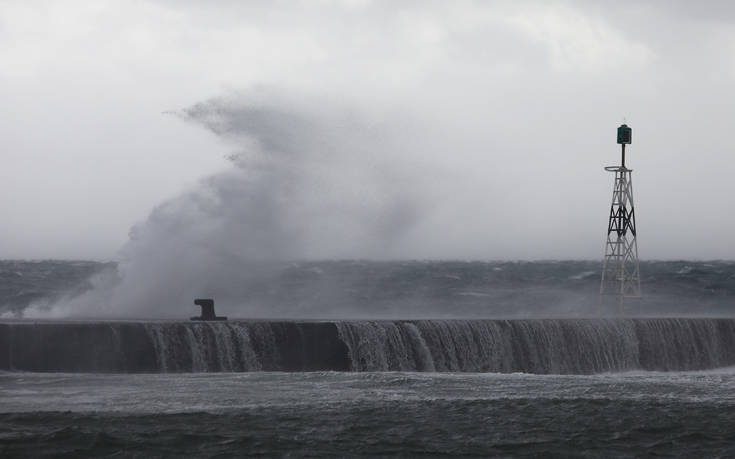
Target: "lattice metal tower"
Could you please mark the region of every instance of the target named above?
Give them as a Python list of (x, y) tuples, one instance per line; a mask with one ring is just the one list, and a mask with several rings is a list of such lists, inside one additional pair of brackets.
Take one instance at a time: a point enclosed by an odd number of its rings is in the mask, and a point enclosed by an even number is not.
[(624, 124), (617, 129), (617, 142), (622, 148), (622, 160), (620, 166), (611, 166), (605, 167), (605, 171), (614, 172), (615, 176), (603, 264), (600, 291), (601, 297), (610, 296), (616, 298), (619, 312), (623, 312), (625, 300), (629, 298), (641, 298), (639, 263), (637, 243), (637, 230), (635, 220), (632, 179), (632, 169), (628, 169), (625, 164), (625, 146), (632, 143), (632, 129)]

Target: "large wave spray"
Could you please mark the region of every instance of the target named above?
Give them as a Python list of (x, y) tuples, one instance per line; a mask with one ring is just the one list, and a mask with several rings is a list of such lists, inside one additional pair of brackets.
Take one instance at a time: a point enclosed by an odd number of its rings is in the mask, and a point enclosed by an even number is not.
[(400, 248), (409, 244), (407, 236), (424, 209), (418, 191), (422, 184), (411, 154), (422, 148), (415, 144), (408, 149), (387, 125), (347, 110), (329, 107), (324, 102), (286, 97), (263, 91), (206, 101), (177, 113), (182, 118), (205, 126), (237, 149), (231, 155), (232, 168), (202, 180), (198, 187), (156, 207), (145, 221), (132, 228), (119, 265), (93, 280), (96, 287), (83, 295), (56, 303), (50, 310), (29, 308), (25, 316), (158, 317), (180, 317), (196, 296), (215, 296), (220, 310), (238, 315), (259, 316), (259, 304), (242, 305), (243, 292), (278, 276), (291, 260), (400, 256)]

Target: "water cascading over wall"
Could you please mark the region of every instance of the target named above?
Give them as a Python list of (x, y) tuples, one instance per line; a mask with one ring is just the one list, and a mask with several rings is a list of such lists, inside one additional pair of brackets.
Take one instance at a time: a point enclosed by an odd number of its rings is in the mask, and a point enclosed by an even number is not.
[(735, 319), (663, 319), (592, 319), (349, 321), (315, 322), (278, 321), (182, 322), (12, 322), (0, 324), (0, 370), (17, 371), (90, 372), (199, 372), (282, 371), (440, 371), (463, 372), (523, 372), (545, 374), (585, 374), (611, 371), (640, 370), (675, 371), (704, 369), (735, 365)]

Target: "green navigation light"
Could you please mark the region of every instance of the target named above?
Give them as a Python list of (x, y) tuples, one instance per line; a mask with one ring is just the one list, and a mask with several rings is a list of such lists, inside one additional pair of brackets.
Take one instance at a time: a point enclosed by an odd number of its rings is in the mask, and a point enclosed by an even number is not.
[(617, 144), (632, 144), (632, 129), (625, 124), (623, 124), (617, 128)]

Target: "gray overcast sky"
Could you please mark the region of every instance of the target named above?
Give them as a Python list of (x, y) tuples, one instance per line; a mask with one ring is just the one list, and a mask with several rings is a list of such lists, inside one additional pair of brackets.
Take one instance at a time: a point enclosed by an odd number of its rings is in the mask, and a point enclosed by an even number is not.
[[(179, 202), (211, 180), (252, 164), (225, 159), (283, 137), (337, 154), (303, 157), (297, 165), (317, 171), (299, 176), (305, 193), (319, 189), (320, 200), (334, 198), (343, 226), (353, 205), (364, 210), (357, 222), (377, 218), (388, 223), (367, 227), (383, 233), (399, 227), (403, 241), (378, 250), (376, 244), (333, 244), (307, 239), (312, 249), (292, 252), (299, 256), (517, 259), (602, 257), (612, 177), (601, 169), (619, 159), (614, 130), (624, 117), (634, 130), (628, 165), (633, 168), (641, 258), (735, 258), (734, 176), (735, 2), (550, 2), (372, 1), (253, 2), (126, 1), (0, 1), (0, 258), (116, 258), (133, 225), (145, 226), (152, 209), (164, 202)], [(335, 221), (305, 204), (299, 208), (313, 233)], [(344, 193), (351, 183), (390, 189), (366, 206), (364, 192)], [(359, 175), (359, 169), (377, 165), (384, 180)], [(370, 165), (344, 159), (362, 150), (372, 158)], [(226, 133), (212, 127), (212, 118), (234, 128)], [(403, 203), (386, 209), (382, 200)], [(395, 215), (410, 213), (410, 224)], [(370, 239), (368, 229), (354, 238)]]

